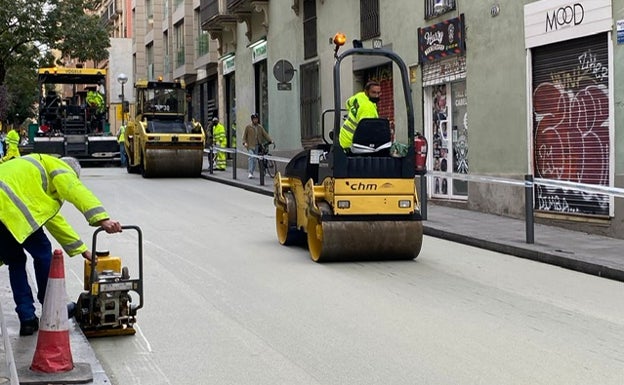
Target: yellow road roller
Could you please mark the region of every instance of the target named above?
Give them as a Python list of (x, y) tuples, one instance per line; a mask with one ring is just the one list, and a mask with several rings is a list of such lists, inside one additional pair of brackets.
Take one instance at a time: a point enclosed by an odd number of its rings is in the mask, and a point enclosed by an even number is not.
[(180, 81), (169, 82), (159, 79), (154, 81), (140, 80), (135, 84), (136, 98), (136, 119), (128, 123), (125, 132), (125, 146), (128, 159), (127, 168), (128, 173), (141, 173), (143, 177), (200, 177), (202, 168), (205, 144), (205, 134), (202, 128), (186, 120), (186, 94), (184, 82)]
[[(410, 260), (418, 257), (422, 244), (423, 230), (418, 197), (415, 183), (414, 112), (407, 68), (401, 58), (393, 52), (382, 49), (352, 48), (339, 55), (337, 43), (333, 76), (334, 90), (333, 129), (328, 141), (323, 127), (324, 143), (300, 152), (287, 164), (284, 174), (278, 173), (274, 179), (274, 203), (276, 207), (276, 228), (278, 241), (284, 245), (307, 244), (312, 260), (317, 262), (373, 260)], [(399, 141), (393, 141), (388, 119), (362, 119), (356, 127), (351, 148), (344, 150), (338, 140), (342, 122), (340, 83), (340, 63), (351, 55), (381, 56), (392, 61), (401, 74), (407, 117), (405, 126), (396, 128), (395, 134)]]

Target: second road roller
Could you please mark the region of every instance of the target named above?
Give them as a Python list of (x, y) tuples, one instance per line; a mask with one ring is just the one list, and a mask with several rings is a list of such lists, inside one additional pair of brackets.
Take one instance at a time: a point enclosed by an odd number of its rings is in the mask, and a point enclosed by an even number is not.
[[(422, 219), (415, 182), (414, 113), (407, 67), (401, 58), (393, 52), (385, 49), (352, 48), (339, 55), (337, 50), (345, 41), (344, 35), (338, 33), (334, 39), (336, 45), (333, 75), (334, 96), (333, 129), (329, 141), (323, 132), (324, 143), (300, 152), (287, 164), (284, 174), (278, 173), (274, 179), (274, 203), (276, 207), (276, 229), (279, 242), (284, 245), (307, 243), (311, 259), (316, 262), (371, 260), (408, 260), (416, 258), (421, 250), (423, 235)], [(354, 145), (346, 152), (340, 145), (338, 140), (344, 111), (341, 107), (340, 78), (340, 64), (346, 58), (354, 55), (373, 56), (392, 61), (400, 73), (407, 116), (403, 127), (397, 126), (395, 134), (398, 140), (394, 140), (388, 118), (362, 119), (358, 124), (353, 139)]]
[(135, 83), (136, 99), (136, 120), (128, 122), (125, 132), (125, 146), (128, 159), (127, 169), (129, 173), (139, 172), (145, 177), (200, 177), (202, 168), (206, 136), (201, 125), (186, 120), (186, 96), (185, 85), (183, 81), (164, 81), (160, 78), (156, 80), (140, 80)]

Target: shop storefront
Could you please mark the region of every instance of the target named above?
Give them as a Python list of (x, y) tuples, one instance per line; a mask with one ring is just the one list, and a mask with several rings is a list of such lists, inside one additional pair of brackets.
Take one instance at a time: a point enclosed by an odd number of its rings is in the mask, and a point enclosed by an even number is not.
[(235, 64), (235, 55), (229, 55), (222, 59), (222, 71), (224, 83), (225, 103), (225, 114), (222, 118), (226, 127), (228, 139), (228, 147), (235, 147), (236, 141), (236, 109)]
[[(463, 174), (468, 174), (468, 112), (466, 94), (466, 68), (463, 20), (463, 15), (419, 30), (419, 57), (422, 69), (424, 104), (424, 132), (429, 142), (428, 163), (433, 171)], [(467, 182), (459, 179), (436, 176), (428, 180), (428, 190), (433, 198), (466, 200), (468, 195)]]
[(261, 123), (265, 129), (269, 130), (269, 119), (268, 84), (267, 53), (267, 42), (265, 38), (250, 45), (252, 56), (252, 63), (254, 68), (255, 90), (255, 99), (256, 101), (255, 112), (259, 114)]
[[(610, 0), (560, 1), (544, 0), (525, 5), (525, 44), (528, 54), (531, 77), (530, 81), (532, 114), (532, 166), (535, 177), (559, 181), (612, 187), (613, 174), (610, 155), (613, 144), (613, 80), (611, 46), (611, 4)], [(543, 212), (608, 218), (613, 215), (613, 200), (607, 195), (581, 192), (573, 188), (536, 186), (534, 209)]]

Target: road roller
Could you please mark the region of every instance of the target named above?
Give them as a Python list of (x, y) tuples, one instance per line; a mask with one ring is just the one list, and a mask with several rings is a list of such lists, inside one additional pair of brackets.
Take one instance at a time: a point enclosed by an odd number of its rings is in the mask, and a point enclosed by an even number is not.
[[(325, 126), (321, 123), (324, 143), (296, 154), (286, 166), (284, 174), (278, 173), (274, 179), (274, 202), (276, 209), (276, 227), (278, 241), (284, 245), (307, 245), (312, 260), (316, 262), (378, 260), (410, 260), (417, 257), (422, 246), (423, 230), (418, 196), (415, 183), (415, 158), (414, 141), (414, 113), (407, 67), (400, 57), (391, 51), (383, 49), (352, 48), (338, 56), (338, 47), (344, 43), (344, 36), (336, 35), (335, 63), (333, 72), (334, 108), (325, 112), (333, 112), (333, 130), (326, 137)], [(355, 130), (352, 148), (344, 150), (338, 140), (344, 110), (340, 105), (340, 64), (344, 59), (353, 55), (382, 57), (393, 61), (401, 76), (407, 115), (405, 127), (395, 127), (396, 141), (392, 137), (389, 120), (381, 118), (360, 120)]]
[(204, 130), (196, 124), (187, 121), (185, 85), (183, 81), (166, 82), (161, 78), (152, 81), (140, 80), (135, 83), (136, 99), (136, 119), (127, 123), (124, 144), (128, 158), (127, 169), (128, 173), (141, 173), (144, 178), (157, 177), (200, 177), (202, 169), (206, 136)]
[[(121, 229), (135, 231), (138, 237), (137, 266), (138, 271), (131, 276), (129, 268), (122, 265), (122, 258), (111, 254), (109, 250), (99, 250), (97, 246), (98, 234), (105, 230), (100, 227), (94, 231), (92, 244), (92, 261), (84, 261), (84, 291), (79, 296), (76, 306), (74, 317), (86, 337), (97, 337), (131, 335), (136, 333), (135, 325), (137, 311), (143, 307), (143, 251), (142, 230), (136, 225), (124, 225)], [(133, 304), (131, 292), (135, 293), (136, 298)]]

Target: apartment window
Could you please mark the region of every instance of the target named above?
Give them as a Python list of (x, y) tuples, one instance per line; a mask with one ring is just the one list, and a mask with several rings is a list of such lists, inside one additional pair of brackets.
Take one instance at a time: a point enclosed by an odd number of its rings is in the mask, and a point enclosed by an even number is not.
[(147, 69), (147, 75), (148, 79), (153, 79), (154, 77), (154, 50), (153, 43), (149, 43), (146, 47)]
[(435, 18), (443, 14), (456, 9), (456, 0), (425, 0), (425, 19), (430, 19)]
[(201, 22), (200, 18), (201, 16), (198, 8), (195, 12), (195, 24), (197, 27), (196, 56), (200, 57), (208, 54), (208, 50), (209, 36), (208, 31), (203, 30), (201, 26)]
[(171, 65), (170, 47), (169, 36), (168, 32), (164, 32), (163, 35), (163, 62), (164, 74), (169, 74), (172, 72)]
[(179, 67), (185, 64), (185, 56), (184, 33), (184, 29), (183, 20), (174, 26), (175, 42), (174, 52), (175, 56), (175, 68)]
[(316, 11), (316, 0), (304, 0), (303, 18), (304, 40), (304, 58), (307, 59), (317, 56), (317, 34)]
[(153, 1), (151, 0), (146, 0), (145, 4), (146, 10), (147, 29), (149, 30), (153, 28), (154, 16), (153, 5)]
[(363, 40), (369, 39), (380, 36), (379, 7), (379, 0), (360, 0), (360, 38)]
[(163, 3), (163, 20), (168, 20), (169, 18), (169, 0), (164, 0)]

